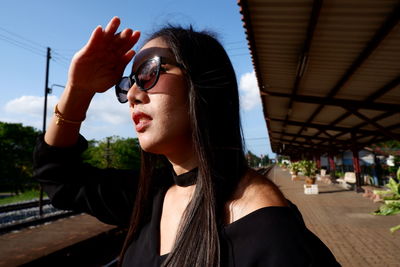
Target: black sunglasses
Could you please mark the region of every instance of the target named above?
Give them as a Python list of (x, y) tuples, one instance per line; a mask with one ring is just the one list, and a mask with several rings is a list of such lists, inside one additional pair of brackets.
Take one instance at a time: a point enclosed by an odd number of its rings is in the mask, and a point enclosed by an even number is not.
[(135, 73), (133, 71), (130, 76), (126, 77), (122, 77), (119, 83), (115, 86), (115, 90), (117, 98), (120, 103), (125, 103), (128, 101), (127, 94), (131, 87), (136, 83), (140, 90), (145, 91), (149, 90), (155, 86), (158, 81), (161, 71), (166, 71), (161, 65), (169, 64), (181, 67), (181, 65), (177, 63), (172, 63), (166, 57), (156, 56), (143, 62), (137, 69)]

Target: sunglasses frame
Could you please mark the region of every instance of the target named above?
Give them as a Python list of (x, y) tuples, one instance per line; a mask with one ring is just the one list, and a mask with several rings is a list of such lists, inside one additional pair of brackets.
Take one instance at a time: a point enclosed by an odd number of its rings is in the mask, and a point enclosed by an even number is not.
[[(131, 75), (122, 77), (120, 81), (115, 85), (115, 91), (117, 98), (120, 103), (124, 103), (129, 102), (127, 98), (123, 100), (120, 97), (121, 94), (127, 95), (128, 92), (133, 85), (136, 84), (141, 91), (145, 91), (145, 92), (153, 88), (157, 83), (159, 79), (163, 64), (168, 64), (173, 65), (178, 67), (182, 67), (180, 64), (176, 63), (171, 63), (167, 58), (160, 56), (155, 56), (146, 60), (141, 64), (139, 66), (137, 69), (138, 71), (139, 69), (150, 61), (156, 61), (157, 64), (157, 68), (156, 77), (153, 83), (147, 88), (143, 88), (137, 76), (137, 72), (132, 72), (132, 74)], [(120, 86), (122, 82), (127, 80), (128, 79), (129, 84), (129, 88), (126, 90), (121, 88), (121, 86)]]

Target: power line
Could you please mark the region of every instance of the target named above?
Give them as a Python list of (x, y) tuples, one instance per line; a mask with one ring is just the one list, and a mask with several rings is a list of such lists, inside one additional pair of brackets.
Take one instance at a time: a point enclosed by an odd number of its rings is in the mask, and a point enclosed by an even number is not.
[(0, 26), (0, 30), (6, 34), (0, 34), (0, 39), (13, 45), (28, 51), (37, 55), (44, 56), (43, 52), (46, 48), (46, 47), (38, 43), (28, 39), (20, 35), (6, 29)]
[(238, 50), (244, 49), (248, 49), (248, 47), (237, 47), (235, 48), (226, 48), (227, 51)]
[(52, 52), (52, 61), (53, 61), (58, 64), (67, 69), (68, 69), (69, 66), (71, 61), (72, 56), (70, 57), (69, 58), (58, 52), (53, 49)]
[[(42, 45), (37, 42), (30, 40), (20, 35), (6, 29), (2, 27), (0, 27), (0, 31), (1, 31), (9, 35), (5, 35), (0, 33), (0, 40), (2, 40), (20, 48), (24, 49), (35, 54), (45, 57), (43, 53), (44, 50), (45, 52), (46, 46)], [(53, 50), (53, 54), (51, 59), (55, 62), (67, 65), (69, 65), (70, 59), (71, 61), (72, 56), (69, 58), (60, 53)]]
[(79, 50), (80, 49), (56, 49), (59, 51), (69, 52), (73, 54)]
[(226, 43), (224, 43), (224, 45), (228, 45), (242, 43), (246, 42), (243, 40), (241, 41), (234, 41)]
[(242, 56), (246, 56), (250, 54), (248, 53), (244, 53), (240, 54), (230, 55), (230, 57)]
[(36, 47), (31, 45), (32, 44), (22, 42), (14, 38), (12, 38), (8, 36), (1, 34), (0, 35), (2, 37), (4, 37), (2, 38), (11, 42), (16, 43), (23, 46), (27, 47), (33, 50), (42, 51), (42, 49)]
[(55, 63), (64, 68), (68, 69), (69, 65), (67, 64), (63, 61), (59, 61), (58, 59), (52, 58), (51, 60)]
[(70, 60), (65, 59), (57, 56), (53, 56), (52, 54), (52, 61), (61, 63), (69, 66)]
[(20, 48), (24, 49), (30, 52), (40, 56), (44, 57), (46, 56), (42, 53), (44, 52), (39, 50), (39, 49), (31, 47), (16, 40), (11, 39), (6, 37), (2, 35), (0, 35), (0, 40), (2, 40)]
[(270, 139), (267, 137), (257, 137), (253, 138), (245, 138), (245, 140), (261, 140)]
[(53, 55), (55, 55), (55, 56), (68, 62), (69, 63), (72, 57), (72, 56), (69, 58), (65, 56), (64, 55), (59, 53), (53, 49), (52, 52), (53, 50)]
[(19, 38), (26, 41), (30, 44), (33, 44), (39, 47), (44, 50), (46, 49), (46, 46), (45, 46), (34, 41), (30, 40), (25, 37), (10, 31), (2, 27), (0, 27), (0, 31), (1, 30), (8, 33), (9, 34)]

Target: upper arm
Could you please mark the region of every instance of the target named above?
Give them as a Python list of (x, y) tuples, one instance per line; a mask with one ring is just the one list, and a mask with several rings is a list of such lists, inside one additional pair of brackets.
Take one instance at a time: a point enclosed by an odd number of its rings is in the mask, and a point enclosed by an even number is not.
[(224, 236), (228, 242), (222, 245), (229, 256), (227, 260), (234, 262), (229, 265), (242, 266), (300, 266), (340, 266), (333, 255), (321, 240), (309, 231), (303, 224), (298, 222), (298, 216), (292, 210), (292, 208), (272, 207), (255, 213), (243, 220), (225, 229)]
[(310, 258), (300, 237), (302, 230), (297, 227), (293, 221), (290, 214), (289, 208), (272, 207), (274, 208), (263, 209), (240, 221), (232, 227), (227, 229), (227, 235), (229, 251), (235, 266), (309, 266)]

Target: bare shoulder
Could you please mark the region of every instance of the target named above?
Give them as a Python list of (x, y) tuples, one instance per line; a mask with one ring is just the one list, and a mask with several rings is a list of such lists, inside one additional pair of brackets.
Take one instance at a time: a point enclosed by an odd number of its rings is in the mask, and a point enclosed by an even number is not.
[(250, 168), (244, 176), (238, 186), (232, 199), (226, 203), (227, 214), (229, 218), (227, 222), (231, 223), (259, 209), (274, 206), (289, 206), (284, 196), (277, 186), (265, 176), (260, 174)]
[(249, 208), (254, 207), (254, 209), (271, 206), (288, 206), (287, 202), (284, 196), (277, 186), (265, 176), (258, 173), (251, 169), (247, 172), (247, 181), (243, 196), (248, 200), (248, 204)]

